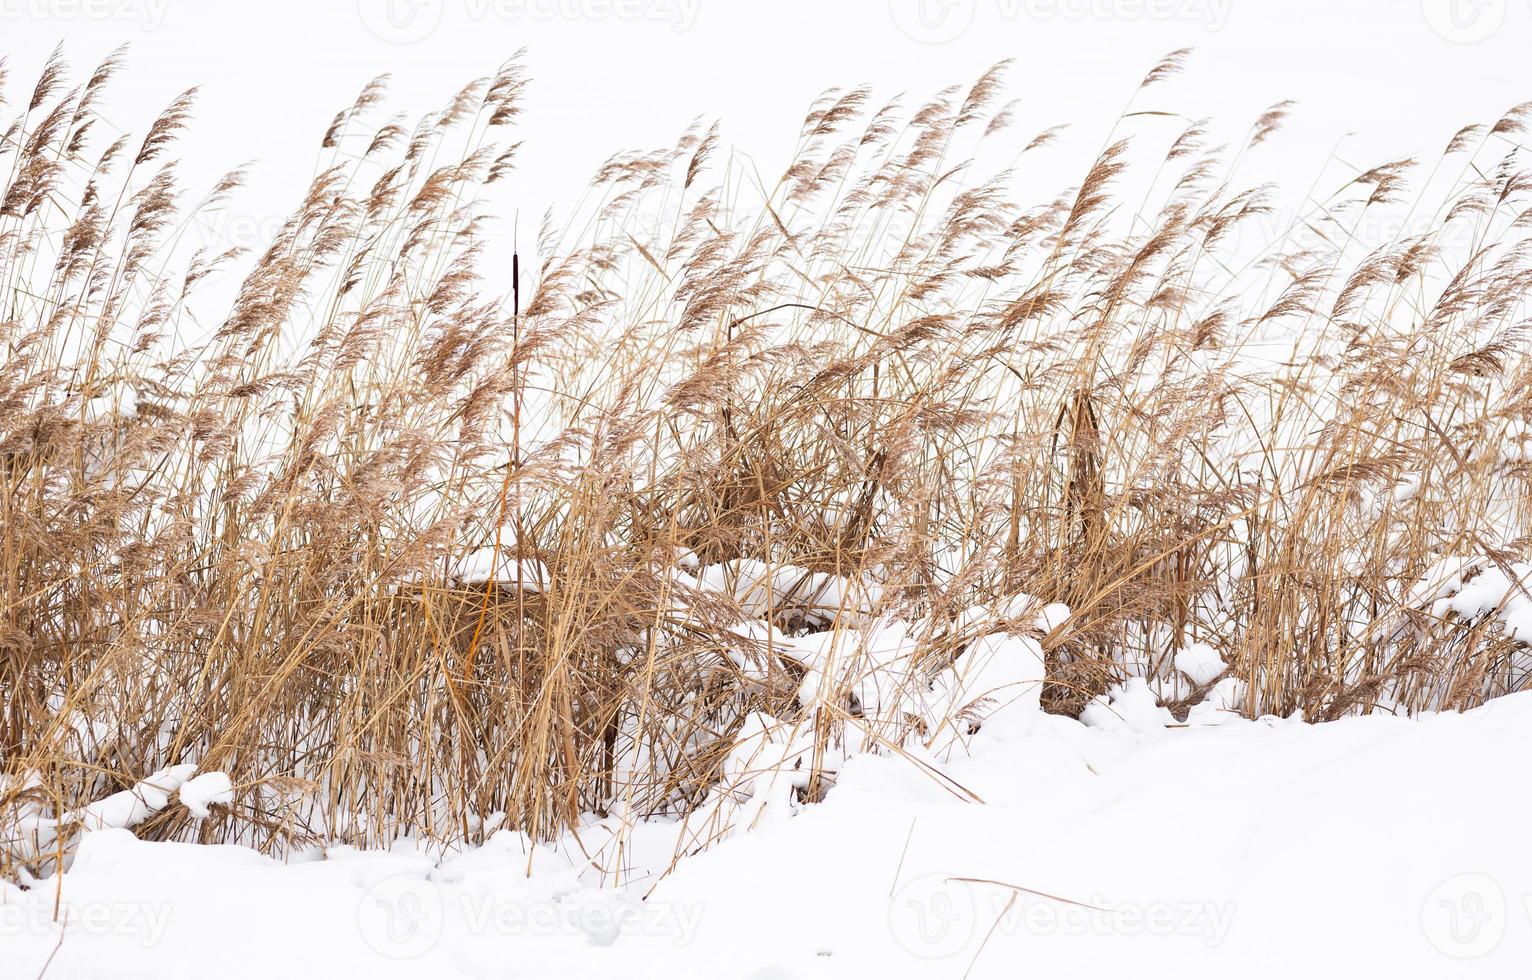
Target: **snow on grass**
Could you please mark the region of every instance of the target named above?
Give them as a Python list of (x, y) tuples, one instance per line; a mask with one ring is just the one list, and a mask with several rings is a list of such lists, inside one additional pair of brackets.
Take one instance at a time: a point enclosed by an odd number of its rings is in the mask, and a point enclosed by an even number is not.
[(1211, 683), (1224, 673), (1227, 668), (1223, 659), (1213, 647), (1205, 643), (1192, 643), (1178, 651), (1175, 656), (1175, 667), (1195, 685), (1204, 686)]
[[(45, 856), (61, 851), (67, 854), (76, 835), (115, 829), (130, 830), (166, 809), (174, 796), (197, 819), (207, 818), (210, 803), (228, 804), (234, 797), (228, 775), (217, 770), (197, 775), (197, 764), (180, 764), (161, 768), (133, 785), (58, 816), (50, 815), (35, 775), (20, 781), (22, 802), (9, 813), (9, 819), (0, 825), (0, 844), (19, 852)], [(7, 779), (0, 777), (0, 792), (11, 790)], [(42, 865), (51, 868), (52, 860), (45, 860)], [(35, 796), (26, 800), (28, 789)]]
[(87, 805), (63, 823), (79, 822), (85, 830), (90, 831), (112, 828), (133, 828), (164, 808), (173, 793), (196, 772), (196, 764), (181, 764), (160, 769), (134, 786)]
[[(804, 740), (754, 715), (728, 763), (733, 775), (751, 780), (756, 820), (704, 854), (674, 858), (681, 823), (593, 817), (557, 843), (536, 845), (514, 830), (493, 831), (481, 845), (461, 850), (404, 838), (386, 852), (335, 846), (282, 863), (242, 847), (142, 842), (122, 828), (86, 834), (71, 870), (26, 889), (0, 885), (8, 975), (54, 977), (599, 977), (902, 977), (1519, 976), (1532, 955), (1532, 854), (1482, 830), (1529, 812), (1532, 784), (1517, 777), (1532, 730), (1532, 695), (1512, 695), (1463, 715), (1351, 718), (1319, 725), (1274, 718), (1179, 724), (1147, 711), (1140, 683), (1127, 683), (1101, 712), (1102, 726), (1035, 712), (1024, 726), (982, 724), (947, 761), (867, 754), (845, 759), (822, 803), (797, 802)], [(181, 800), (213, 801), (216, 772), (181, 783)], [(1326, 814), (1334, 833), (1308, 833), (1315, 811)]]
[(179, 792), (179, 800), (196, 819), (204, 819), (209, 816), (211, 804), (230, 804), (234, 796), (230, 778), (226, 773), (219, 771), (210, 771), (193, 777), (181, 785)]

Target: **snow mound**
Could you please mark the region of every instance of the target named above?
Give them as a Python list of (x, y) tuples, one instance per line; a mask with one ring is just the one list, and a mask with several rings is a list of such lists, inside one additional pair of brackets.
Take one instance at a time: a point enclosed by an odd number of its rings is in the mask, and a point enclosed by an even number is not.
[[(1512, 778), (1532, 737), (1532, 694), (1520, 694), (1470, 712), (1408, 720), (1375, 715), (1316, 725), (1274, 718), (1216, 727), (1161, 728), (1163, 738), (1143, 740), (1126, 723), (1110, 729), (1040, 714), (1029, 731), (1001, 739), (984, 729), (949, 763), (868, 753), (841, 762), (842, 779), (813, 807), (798, 801), (807, 728), (756, 714), (742, 727), (726, 766), (751, 799), (768, 795), (754, 827), (694, 854), (719, 825), (604, 816), (551, 843), (501, 828), (475, 847), (451, 848), (405, 838), (387, 850), (335, 847), (285, 865), (241, 846), (140, 842), (125, 828), (86, 833), (72, 869), (21, 888), (0, 882), (6, 976), (191, 978), (296, 975), (391, 980), (426, 976), (599, 978), (926, 977), (1198, 977), (1303, 975), (1322, 961), (1325, 975), (1436, 979), (1464, 966), (1472, 976), (1521, 976), (1532, 950), (1522, 899), (1532, 892), (1532, 854), (1482, 827), (1532, 809), (1532, 787)], [(1140, 680), (1123, 684), (1102, 708), (1145, 724), (1165, 722)], [(1365, 833), (1273, 833), (1272, 827), (1311, 827), (1316, 812)]]
[(1211, 683), (1224, 673), (1226, 665), (1219, 653), (1211, 646), (1205, 643), (1191, 643), (1177, 652), (1174, 659), (1175, 667), (1194, 684), (1200, 687)]

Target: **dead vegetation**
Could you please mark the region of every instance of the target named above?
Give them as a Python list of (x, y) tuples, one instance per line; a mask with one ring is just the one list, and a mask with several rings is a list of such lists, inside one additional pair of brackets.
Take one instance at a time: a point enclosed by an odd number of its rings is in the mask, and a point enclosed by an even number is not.
[[(190, 92), (135, 141), (98, 146), (91, 128), (118, 57), (73, 88), (56, 57), (0, 135), (0, 753), (0, 810), (39, 798), (56, 814), (187, 759), (230, 772), (239, 801), (199, 826), (173, 806), (138, 828), (144, 836), (243, 840), (265, 848), (311, 839), (386, 840), (399, 831), (471, 837), (489, 812), (542, 837), (621, 800), (637, 812), (678, 811), (703, 794), (746, 711), (793, 712), (797, 669), (750, 620), (788, 631), (822, 627), (803, 594), (758, 616), (670, 570), (747, 559), (878, 584), (877, 613), (948, 622), (965, 608), (1026, 592), (1073, 610), (1046, 638), (1049, 708), (1070, 713), (1123, 676), (1164, 674), (1170, 652), (1191, 639), (1215, 643), (1249, 687), (1249, 714), (1464, 708), (1524, 684), (1527, 650), (1492, 623), (1439, 618), (1410, 603), (1410, 586), (1441, 555), (1528, 558), (1527, 190), (1517, 157), (1530, 106), (1458, 133), (1434, 168), (1459, 175), (1446, 199), (1412, 204), (1433, 215), (1429, 230), (1358, 254), (1353, 232), (1374, 211), (1410, 201), (1404, 161), (1364, 171), (1254, 251), (1240, 229), (1267, 214), (1262, 189), (1248, 188), (1195, 122), (1147, 165), (1124, 134), (1168, 125), (1126, 117), (1077, 188), (1018, 204), (1018, 175), (966, 165), (988, 146), (1039, 153), (1051, 137), (1009, 130), (999, 69), (921, 104), (876, 106), (867, 90), (831, 91), (810, 109), (794, 159), (776, 184), (753, 195), (710, 128), (689, 132), (671, 150), (615, 156), (594, 179), (595, 208), (577, 234), (546, 232), (518, 281), (480, 264), (481, 188), (515, 176), (508, 134), (526, 83), (515, 60), (414, 125), (376, 119), (385, 94), (376, 82), (335, 119), (313, 187), (262, 253), (200, 254), (179, 268), (164, 261), (180, 223), (239, 194), (236, 173), (189, 207), (174, 176), (174, 143), (190, 125)], [(218, 268), (245, 272), (236, 300), (218, 323), (190, 317), (199, 284)], [(1159, 167), (1151, 195), (1136, 209), (1116, 195), (1129, 166)], [(931, 633), (920, 656), (940, 665), (963, 647), (958, 630)], [(1249, 147), (1270, 138), (1287, 109), (1279, 105), (1251, 127)], [(1180, 53), (1152, 70), (1135, 106), (1180, 68)], [(762, 677), (738, 667), (746, 648), (768, 664)]]

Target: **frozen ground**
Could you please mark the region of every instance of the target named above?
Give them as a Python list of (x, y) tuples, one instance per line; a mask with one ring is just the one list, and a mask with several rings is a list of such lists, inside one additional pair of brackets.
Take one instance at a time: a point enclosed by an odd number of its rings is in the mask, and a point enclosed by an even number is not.
[(89, 833), (70, 872), (23, 891), (5, 885), (0, 912), (0, 976), (19, 977), (729, 977), (1524, 977), (1532, 958), (1532, 857), (1519, 828), (1532, 810), (1526, 746), (1532, 743), (1532, 694), (1518, 694), (1469, 713), (1406, 720), (1375, 716), (1315, 725), (1280, 719), (1169, 727), (1126, 695), (1118, 706), (1093, 710), (1094, 724), (1041, 715), (1025, 726), (988, 726), (942, 765), (868, 754), (847, 761), (823, 803), (774, 802), (755, 813), (753, 826), (658, 877), (676, 843), (676, 824), (645, 823), (614, 838), (614, 818), (529, 855), (520, 836), (503, 830), (472, 851), (444, 855), (405, 841), (390, 853), (333, 849), (286, 865), (239, 847), (139, 842), (122, 828)]

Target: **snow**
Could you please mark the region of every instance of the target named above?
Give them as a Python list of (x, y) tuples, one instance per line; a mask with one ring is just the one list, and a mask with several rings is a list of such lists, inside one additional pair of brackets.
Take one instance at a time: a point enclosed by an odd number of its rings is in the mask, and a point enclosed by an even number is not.
[[(1524, 747), (1532, 742), (1532, 693), (1508, 696), (1466, 714), (1352, 717), (1319, 725), (1272, 717), (1249, 721), (1223, 709), (1240, 694), (1234, 677), (1221, 680), (1183, 723), (1156, 707), (1143, 679), (1133, 678), (1087, 710), (1085, 722), (1040, 713), (1023, 700), (1014, 725), (994, 711), (950, 753), (847, 753), (821, 803), (801, 801), (806, 731), (760, 713), (750, 716), (727, 763), (744, 819), (732, 835), (697, 854), (675, 858), (679, 843), (708, 835), (698, 822), (591, 817), (577, 834), (539, 844), (510, 829), (487, 831), (482, 845), (454, 850), (404, 838), (386, 852), (336, 846), (281, 863), (240, 846), (142, 842), (121, 825), (86, 834), (70, 869), (26, 888), (0, 884), (5, 976), (32, 977), (600, 977), (1059, 977), (1522, 976), (1532, 954), (1532, 853), (1504, 834), (1532, 810)], [(126, 824), (166, 802), (178, 777), (181, 803), (207, 805), (230, 792), (220, 773), (155, 773), (130, 807), (117, 796), (90, 810), (105, 824)], [(999, 636), (991, 655), (1025, 651), (1024, 638)], [(1024, 667), (996, 677), (1019, 683)]]
[(178, 796), (180, 801), (196, 819), (204, 819), (210, 815), (210, 804), (229, 804), (233, 799), (233, 792), (230, 779), (225, 772), (218, 771), (210, 771), (195, 776), (181, 785)]
[(1187, 720), (1190, 725), (1214, 725), (1236, 720), (1246, 701), (1247, 685), (1239, 678), (1229, 677), (1218, 682), (1204, 699), (1190, 709)]
[[(1324, 962), (1328, 975), (1515, 976), (1532, 953), (1532, 857), (1485, 828), (1515, 827), (1532, 806), (1524, 754), (1532, 734), (1532, 693), (1502, 698), (1466, 715), (1355, 716), (1315, 726), (1297, 717), (1246, 719), (1250, 691), (1213, 644), (1158, 638), (1152, 658), (1133, 664), (1074, 720), (1042, 711), (1048, 635), (1070, 620), (1070, 608), (1022, 594), (923, 620), (886, 611), (879, 582), (742, 559), (710, 564), (684, 551), (654, 573), (670, 579), (679, 616), (692, 603), (733, 604), (739, 617), (712, 656), (763, 684), (790, 665), (797, 697), (766, 712), (754, 701), (719, 722), (719, 774), (682, 808), (650, 806), (625, 794), (554, 841), (530, 841), (502, 812), (473, 817), (468, 845), (402, 837), (384, 851), (333, 844), (274, 858), (237, 845), (152, 842), (154, 814), (190, 816), (203, 840), (240, 820), (230, 776), (189, 762), (165, 767), (98, 801), (54, 814), (36, 776), (23, 774), (0, 839), (38, 860), (0, 888), (1, 977), (524, 977), (736, 977), (1293, 976)], [(1378, 628), (1405, 631), (1420, 616), (1472, 625), (1496, 619), (1512, 637), (1532, 640), (1532, 566), (1470, 555), (1442, 557), (1421, 572), (1406, 605)], [(547, 588), (548, 568), (488, 546), (457, 559), (450, 573), (458, 581)], [(646, 749), (626, 733), (614, 780), (644, 771)], [(68, 718), (81, 741), (103, 739), (102, 720)]]
[(1210, 684), (1226, 670), (1226, 665), (1222, 658), (1214, 648), (1204, 643), (1192, 643), (1181, 649), (1175, 656), (1175, 667), (1194, 684), (1200, 687)]
[(463, 557), (455, 571), (456, 577), (465, 584), (482, 586), (490, 582), (505, 586), (515, 586), (526, 592), (542, 592), (545, 584), (551, 580), (547, 569), (542, 562), (532, 559), (522, 559), (518, 561), (504, 549), (488, 546), (473, 551)]
[[(820, 627), (861, 622), (878, 602), (882, 591), (876, 583), (854, 581), (844, 577), (809, 570), (790, 564), (770, 564), (752, 559), (737, 559), (695, 569), (697, 580), (704, 588), (732, 596), (746, 616), (789, 620), (802, 625)], [(694, 556), (680, 555), (683, 561)]]
[(1144, 677), (1135, 677), (1111, 687), (1106, 694), (1093, 699), (1082, 712), (1080, 719), (1088, 725), (1112, 731), (1139, 733), (1152, 733), (1176, 722), (1171, 712), (1160, 706)]
[(103, 395), (84, 401), (83, 412), (85, 421), (95, 423), (116, 420), (127, 420), (135, 417), (137, 410), (136, 394), (132, 391), (125, 389), (113, 394)]
[(195, 765), (183, 764), (163, 768), (137, 783), (133, 788), (121, 791), (85, 806), (75, 814), (61, 822), (65, 824), (77, 822), (87, 831), (111, 828), (132, 828), (165, 808), (171, 795), (197, 770)]
[(1487, 556), (1449, 556), (1438, 559), (1418, 580), (1409, 592), (1409, 604), (1439, 620), (1456, 620), (1467, 624), (1494, 617), (1510, 638), (1523, 644), (1532, 644), (1532, 562), (1496, 562)]
[[(554, 841), (530, 841), (503, 812), (468, 820), (469, 845), (402, 837), (384, 851), (333, 844), (274, 858), (237, 845), (154, 842), (156, 813), (190, 818), (202, 840), (241, 824), (230, 776), (189, 762), (166, 767), (80, 808), (54, 813), (36, 775), (20, 774), (0, 843), (38, 859), (0, 887), (1, 976), (110, 977), (679, 976), (734, 977), (1295, 976), (1321, 961), (1330, 975), (1515, 976), (1532, 953), (1532, 857), (1485, 828), (1516, 827), (1532, 806), (1524, 754), (1532, 734), (1532, 693), (1502, 698), (1466, 715), (1356, 716), (1314, 726), (1297, 717), (1246, 719), (1251, 692), (1214, 645), (1159, 637), (1152, 658), (1132, 665), (1075, 719), (1044, 713), (1041, 704), (1048, 636), (1071, 618), (1069, 607), (1022, 594), (927, 619), (903, 619), (882, 605), (879, 582), (742, 559), (710, 564), (681, 552), (654, 574), (670, 577), (679, 616), (690, 603), (734, 604), (739, 617), (710, 656), (763, 683), (790, 665), (797, 696), (766, 711), (753, 701), (719, 722), (719, 777), (689, 797), (690, 809), (654, 806), (625, 794)], [(1469, 555), (1442, 557), (1422, 570), (1406, 605), (1378, 628), (1404, 631), (1420, 616), (1470, 625), (1496, 619), (1513, 638), (1532, 639), (1532, 566)], [(451, 573), (459, 581), (546, 588), (547, 568), (488, 547), (459, 558)], [(644, 746), (625, 733), (614, 784), (645, 769)], [(65, 721), (82, 742), (111, 734), (104, 720), (79, 716)]]

